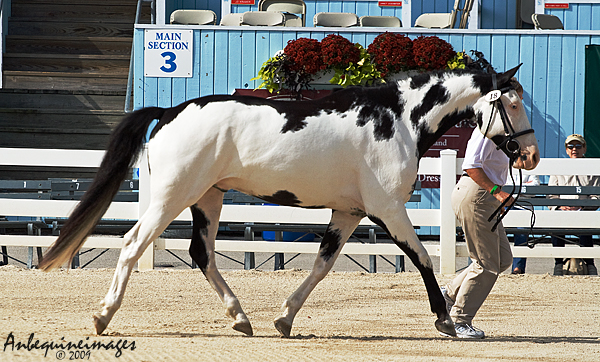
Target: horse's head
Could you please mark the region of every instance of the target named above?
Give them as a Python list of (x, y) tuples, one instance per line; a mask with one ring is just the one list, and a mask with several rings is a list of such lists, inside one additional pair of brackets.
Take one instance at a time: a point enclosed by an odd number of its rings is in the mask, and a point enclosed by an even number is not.
[(540, 158), (537, 141), (527, 116), (520, 96), (515, 89), (511, 79), (521, 65), (503, 73), (486, 75), (487, 79), (483, 83), (487, 85), (482, 87), (484, 95), (476, 102), (474, 106), (478, 128), (486, 137), (490, 139), (511, 159), (512, 167), (529, 170), (534, 169), (539, 162)]

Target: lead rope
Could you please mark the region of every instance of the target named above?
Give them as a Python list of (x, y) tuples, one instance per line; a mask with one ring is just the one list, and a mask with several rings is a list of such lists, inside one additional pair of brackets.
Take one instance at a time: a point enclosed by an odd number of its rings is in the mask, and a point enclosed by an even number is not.
[[(491, 222), (496, 216), (496, 220), (494, 224), (491, 229), (492, 232), (496, 230), (499, 224), (506, 215), (511, 208), (515, 205), (521, 193), (522, 181), (522, 171), (519, 169), (520, 184), (517, 192), (516, 197), (512, 198), (513, 201), (508, 206), (508, 202), (512, 199), (508, 196), (501, 204), (492, 214), (488, 219), (488, 222)], [(516, 183), (515, 183), (512, 171), (512, 160), (509, 160), (510, 173), (512, 184), (512, 189), (509, 195), (513, 195), (515, 193)]]
[[(532, 249), (535, 245), (535, 242), (530, 242), (529, 235), (532, 235), (536, 219), (533, 204), (527, 201), (518, 203), (517, 202), (521, 194), (522, 186), (522, 171), (523, 170), (519, 169), (519, 176), (520, 182), (517, 194), (513, 199), (514, 201), (503, 210), (509, 199), (510, 198), (506, 198), (503, 202), (488, 219), (490, 223), (495, 216), (496, 220), (490, 231), (495, 231), (498, 225), (506, 215), (515, 205), (519, 208), (523, 210), (530, 211), (531, 215), (530, 220), (529, 232), (527, 234), (527, 246)], [(513, 195), (515, 192), (516, 184), (512, 172), (512, 166), (510, 174), (513, 187), (510, 194)], [(524, 204), (528, 204), (528, 207), (524, 206)]]

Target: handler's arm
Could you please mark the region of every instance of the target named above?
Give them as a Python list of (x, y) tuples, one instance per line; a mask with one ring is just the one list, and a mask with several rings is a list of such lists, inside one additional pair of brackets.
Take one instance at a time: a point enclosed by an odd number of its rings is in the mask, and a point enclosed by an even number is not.
[[(489, 192), (496, 186), (489, 178), (484, 171), (480, 168), (473, 168), (465, 170), (471, 179), (476, 183), (482, 188)], [(512, 196), (508, 193), (501, 190), (502, 185), (498, 185), (497, 189), (493, 195), (498, 201), (503, 202), (505, 199), (510, 198), (512, 199)], [(512, 201), (510, 200), (507, 202), (512, 203)]]

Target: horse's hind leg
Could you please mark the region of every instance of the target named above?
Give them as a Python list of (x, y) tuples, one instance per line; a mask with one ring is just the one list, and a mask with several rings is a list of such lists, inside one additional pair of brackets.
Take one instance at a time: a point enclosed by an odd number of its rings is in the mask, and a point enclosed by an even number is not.
[(101, 303), (103, 307), (101, 312), (94, 315), (94, 323), (97, 334), (101, 334), (107, 326), (115, 313), (120, 307), (128, 280), (135, 264), (149, 244), (159, 236), (169, 224), (181, 211), (181, 209), (164, 208), (162, 202), (160, 202), (150, 204), (147, 210), (130, 231), (125, 235), (121, 252), (110, 289)]
[(243, 311), (237, 298), (223, 279), (216, 266), (214, 248), (215, 250), (215, 240), (218, 229), (220, 212), (222, 207), (223, 193), (215, 188), (211, 188), (196, 204), (191, 207), (193, 219), (193, 232), (189, 252), (193, 260), (196, 262), (210, 284), (217, 293), (224, 305), (226, 314), (235, 320), (231, 328), (251, 336), (253, 332), (250, 322)]
[(328, 274), (335, 262), (343, 246), (360, 222), (361, 217), (355, 216), (337, 211), (333, 211), (332, 218), (321, 243), (319, 251), (312, 270), (310, 274), (307, 278), (293, 294), (284, 301), (283, 306), (284, 310), (283, 314), (274, 321), (275, 327), (283, 336), (288, 337), (290, 336), (293, 321), (296, 315), (312, 291), (321, 280)]

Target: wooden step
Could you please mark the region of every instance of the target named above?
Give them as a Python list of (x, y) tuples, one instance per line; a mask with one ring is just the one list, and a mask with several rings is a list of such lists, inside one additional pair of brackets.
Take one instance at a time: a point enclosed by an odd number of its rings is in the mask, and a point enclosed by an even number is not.
[(74, 129), (85, 128), (91, 130), (101, 130), (112, 129), (121, 121), (125, 114), (123, 110), (124, 106), (122, 101), (120, 110), (102, 110), (80, 109), (60, 109), (28, 108), (4, 108), (0, 107), (1, 130), (12, 129), (32, 129), (36, 128), (48, 130), (51, 129)]
[(110, 134), (109, 130), (103, 133), (91, 131), (86, 131), (86, 129), (74, 130), (67, 132), (63, 130), (46, 132), (40, 129), (22, 130), (9, 129), (0, 131), (0, 147), (11, 148), (31, 148), (54, 149), (82, 149), (103, 150), (107, 146)]
[(40, 17), (11, 17), (11, 20), (18, 22), (22, 22), (27, 23), (32, 22), (55, 23), (86, 23), (93, 24), (97, 23), (121, 25), (126, 24), (133, 26), (134, 21), (134, 17), (123, 19), (111, 19), (99, 17), (88, 18), (84, 16), (78, 16), (80, 17), (64, 18)]
[(7, 35), (5, 43), (6, 45), (6, 53), (26, 53), (49, 54), (80, 54), (113, 55), (125, 55), (129, 56), (131, 52), (131, 47), (132, 39), (127, 37), (64, 37), (40, 36), (18, 35)]
[(55, 72), (38, 72), (16, 71), (3, 71), (3, 86), (8, 89), (45, 89), (68, 90), (87, 90), (110, 91), (126, 91), (127, 85), (127, 74), (123, 75), (114, 75), (108, 76), (101, 73), (77, 73)]
[(8, 24), (8, 34), (12, 35), (53, 36), (82, 36), (91, 37), (95, 36), (104, 37), (133, 37), (133, 22), (129, 23), (99, 23), (77, 22), (56, 22), (34, 21), (22, 21), (18, 18), (10, 18)]
[(76, 90), (42, 90), (0, 89), (0, 108), (14, 108), (45, 109), (66, 110), (75, 111), (115, 110), (119, 111), (123, 109), (125, 98), (125, 92), (108, 91)]
[[(91, 1), (89, 0), (12, 0), (12, 5), (19, 4), (66, 4), (75, 5), (79, 4), (84, 5), (89, 5)], [(127, 4), (137, 4), (137, 0), (102, 0), (100, 3), (106, 6), (117, 6)]]
[(5, 54), (3, 65), (5, 71), (24, 71), (47, 72), (99, 73), (110, 75), (128, 76), (130, 57), (126, 55), (96, 55), (74, 54), (42, 54), (20, 53), (18, 54)]
[(46, 21), (62, 21), (79, 19), (84, 18), (97, 21), (128, 22), (132, 24), (135, 18), (136, 8), (136, 3), (119, 3), (108, 6), (103, 3), (81, 4), (74, 4), (68, 3), (60, 4), (54, 3), (50, 4), (26, 3), (16, 3), (12, 4), (11, 16), (23, 18), (42, 18)]

